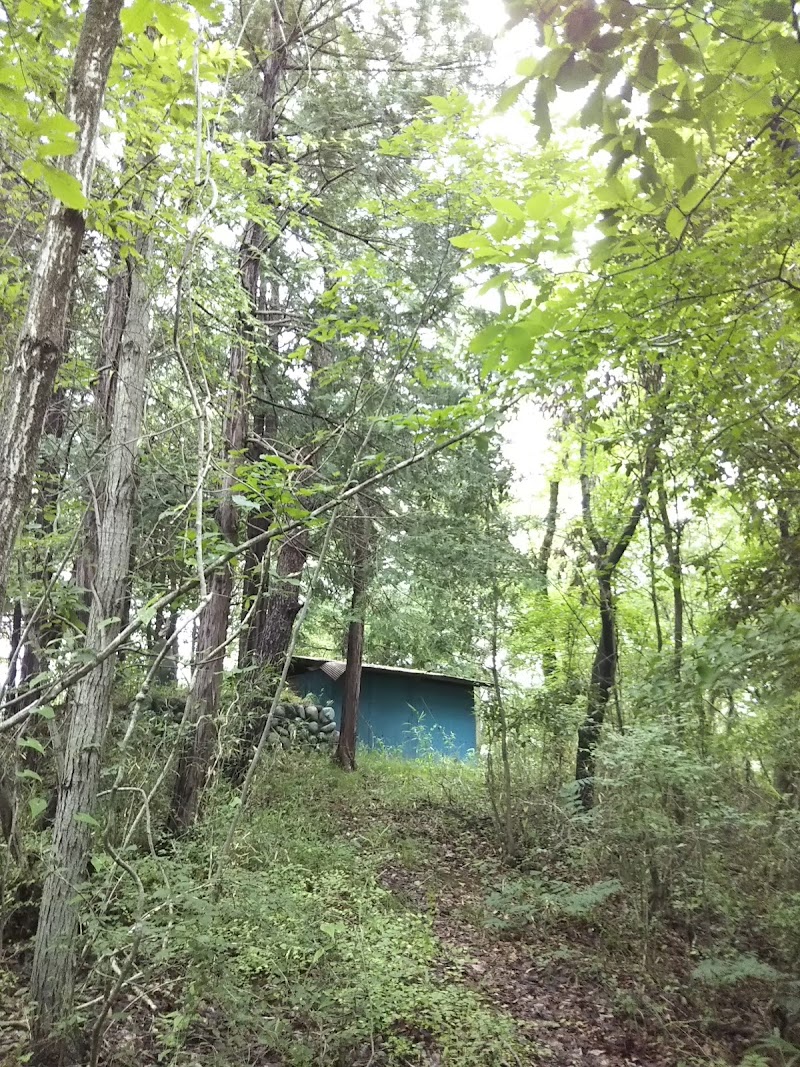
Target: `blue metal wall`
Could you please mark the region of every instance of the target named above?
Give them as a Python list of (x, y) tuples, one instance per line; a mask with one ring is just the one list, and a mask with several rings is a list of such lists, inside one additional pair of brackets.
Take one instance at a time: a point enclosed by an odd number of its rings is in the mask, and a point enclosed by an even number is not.
[[(364, 670), (362, 680), (358, 733), (358, 742), (368, 747), (383, 747), (401, 752), (407, 758), (417, 758), (432, 750), (440, 754), (463, 759), (476, 748), (476, 726), (473, 687), (433, 678), (380, 673)], [(339, 724), (341, 717), (343, 679), (334, 682), (320, 670), (299, 673), (289, 678), (292, 688), (302, 695), (313, 694), (324, 702), (332, 701)]]

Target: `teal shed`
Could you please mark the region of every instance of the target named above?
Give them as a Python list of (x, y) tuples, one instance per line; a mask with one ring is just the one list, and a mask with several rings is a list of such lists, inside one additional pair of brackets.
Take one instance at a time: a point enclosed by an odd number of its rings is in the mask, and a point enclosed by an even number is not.
[[(358, 743), (369, 748), (380, 747), (400, 752), (407, 758), (417, 758), (431, 751), (463, 760), (476, 750), (477, 736), (475, 698), (476, 681), (449, 675), (435, 674), (412, 669), (369, 664), (363, 664), (358, 729)], [(299, 656), (293, 659), (288, 680), (294, 691), (301, 695), (312, 695), (334, 706), (338, 725), (341, 718), (345, 662)]]

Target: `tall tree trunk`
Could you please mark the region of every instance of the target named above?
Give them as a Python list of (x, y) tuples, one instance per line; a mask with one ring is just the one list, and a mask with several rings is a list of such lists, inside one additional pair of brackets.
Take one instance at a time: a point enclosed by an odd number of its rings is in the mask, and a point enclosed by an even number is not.
[(339, 740), (336, 753), (336, 760), (344, 770), (351, 771), (356, 769), (357, 730), (359, 713), (364, 641), (364, 621), (371, 574), (372, 554), (372, 522), (363, 510), (361, 502), (356, 499), (356, 513), (352, 520), (352, 591), (350, 620), (348, 629), (347, 658), (343, 684), (343, 698)]
[(656, 579), (655, 550), (653, 536), (651, 511), (649, 507), (646, 512), (648, 535), (648, 565), (650, 584), (650, 593), (656, 637), (656, 648), (658, 653), (662, 653), (663, 645), (663, 637)]
[(681, 540), (682, 530), (680, 524), (673, 524), (670, 518), (667, 496), (662, 474), (658, 480), (658, 504), (664, 535), (664, 540), (668, 564), (668, 571), (673, 597), (673, 665), (676, 683), (680, 683), (682, 672), (682, 664), (684, 637), (684, 613), (683, 580), (681, 550)]
[[(32, 283), (27, 312), (10, 366), (6, 368), (0, 404), (0, 601), (2, 605), (11, 556), (22, 516), (30, 497), (47, 406), (65, 346), (66, 324), (85, 225), (84, 213), (53, 200), (47, 220)], [(124, 0), (89, 0), (70, 78), (64, 112), (78, 127), (76, 153), (62, 161), (65, 170), (76, 179), (84, 195), (90, 195), (99, 120), (111, 62), (120, 34), (119, 14)]]
[[(72, 1004), (78, 913), (77, 890), (85, 875), (90, 846), (91, 820), (95, 811), (101, 761), (115, 668), (113, 657), (109, 657), (77, 683), (73, 696), (52, 842), (50, 868), (44, 886), (30, 986), (37, 1005), (34, 1029), (39, 1064), (62, 1060), (75, 1042), (75, 1033), (69, 1029)], [(116, 372), (110, 414), (98, 534), (98, 552), (86, 638), (86, 648), (98, 653), (116, 637), (129, 565), (135, 498), (135, 468), (144, 413), (149, 325), (148, 297), (138, 263), (147, 261), (148, 240), (139, 242), (139, 259), (127, 261), (126, 324), (118, 352), (112, 354)]]
[[(594, 523), (591, 480), (586, 470), (581, 473), (582, 516), (585, 530), (595, 551), (594, 569), (597, 584), (600, 622), (600, 632), (589, 685), (586, 716), (579, 728), (575, 775), (583, 808), (588, 811), (593, 807), (595, 798), (594, 780), (596, 747), (600, 738), (608, 704), (616, 682), (618, 655), (616, 637), (616, 617), (613, 584), (616, 570), (635, 534), (646, 506), (657, 461), (657, 451), (663, 432), (662, 420), (656, 419), (645, 453), (638, 494), (622, 531), (612, 547), (601, 534)], [(585, 445), (581, 457), (585, 460)]]
[[(189, 733), (179, 759), (169, 822), (174, 833), (188, 829), (197, 818), (203, 788), (208, 779), (215, 734), (221, 681), (233, 586), (233, 572), (228, 566), (216, 572), (212, 578), (209, 602), (202, 612), (195, 653), (196, 667), (188, 700), (186, 720)], [(259, 221), (248, 220), (239, 249), (239, 281), (248, 308), (240, 316), (237, 328), (238, 339), (230, 350), (224, 435), (225, 449), (225, 472), (217, 521), (223, 536), (233, 544), (238, 540), (238, 511), (233, 501), (232, 488), (237, 480), (235, 470), (247, 440), (251, 387), (251, 352), (260, 301), (262, 257), (268, 242), (264, 227)], [(254, 139), (263, 144), (262, 159), (267, 165), (273, 162), (278, 91), (286, 59), (287, 42), (284, 21), (285, 0), (274, 0), (264, 57), (257, 68), (261, 81), (259, 93), (259, 117)]]
[(594, 803), (595, 750), (600, 736), (611, 694), (615, 684), (618, 658), (617, 650), (615, 608), (611, 578), (614, 572), (598, 567), (596, 573), (598, 589), (601, 629), (593, 663), (588, 694), (586, 718), (578, 729), (578, 745), (575, 776), (579, 784), (581, 804), (587, 811)]
[(357, 730), (359, 714), (363, 656), (364, 630), (364, 619), (354, 618), (349, 622), (347, 648), (347, 665), (343, 682), (343, 697), (340, 736), (336, 752), (336, 760), (344, 770), (352, 771), (356, 770), (356, 760)]
[[(233, 573), (229, 564), (213, 572), (209, 589), (209, 600), (201, 614), (195, 649), (195, 668), (188, 698), (185, 718), (187, 733), (178, 761), (169, 824), (173, 832), (181, 832), (189, 828), (197, 819), (203, 790), (208, 778), (216, 733), (216, 724), (233, 588)], [(229, 350), (228, 387), (224, 431), (226, 466), (222, 488), (222, 499), (217, 512), (217, 523), (224, 538), (233, 545), (238, 541), (239, 512), (233, 501), (232, 488), (237, 479), (235, 470), (246, 439), (250, 371), (249, 348), (241, 325), (240, 339)], [(247, 240), (240, 253), (240, 283), (251, 301), (255, 302), (258, 286), (258, 261), (256, 248), (249, 242), (261, 232), (255, 223), (248, 223)]]
[(197, 662), (187, 702), (186, 720), (188, 735), (179, 755), (169, 825), (171, 831), (175, 833), (183, 832), (193, 825), (199, 812), (202, 795), (209, 773), (216, 737), (216, 721), (221, 685), (233, 582), (231, 568), (227, 566), (214, 572), (209, 589), (210, 598), (200, 617), (196, 645)]
[[(544, 523), (544, 536), (535, 563), (535, 568), (539, 586), (537, 595), (545, 612), (549, 604), (548, 581), (548, 571), (557, 524), (559, 491), (559, 481), (552, 480), (549, 487), (549, 504)], [(554, 635), (551, 628), (545, 639), (545, 645), (542, 652), (542, 669), (545, 681), (553, 677), (557, 664)]]

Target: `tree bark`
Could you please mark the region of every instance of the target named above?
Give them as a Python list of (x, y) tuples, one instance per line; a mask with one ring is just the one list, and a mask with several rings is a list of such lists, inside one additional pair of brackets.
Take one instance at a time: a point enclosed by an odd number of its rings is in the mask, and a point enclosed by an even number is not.
[(595, 751), (599, 740), (611, 694), (615, 683), (618, 657), (617, 650), (615, 608), (611, 577), (614, 572), (598, 568), (596, 574), (598, 586), (601, 629), (593, 663), (588, 694), (586, 718), (578, 729), (578, 745), (575, 776), (579, 784), (581, 805), (588, 811), (594, 804)]
[(362, 671), (364, 635), (364, 619), (352, 619), (348, 627), (347, 664), (343, 684), (343, 697), (340, 736), (336, 753), (337, 762), (346, 771), (356, 771), (356, 762), (357, 730), (359, 714)]
[(676, 683), (679, 684), (682, 676), (682, 664), (684, 637), (684, 608), (681, 548), (681, 526), (671, 522), (666, 491), (662, 475), (658, 480), (658, 504), (664, 535), (664, 540), (668, 564), (668, 570), (673, 596), (673, 665)]
[[(559, 491), (559, 481), (550, 481), (549, 494), (549, 504), (544, 523), (544, 536), (535, 563), (535, 567), (539, 584), (538, 596), (545, 610), (549, 602), (548, 585), (548, 571), (557, 524)], [(551, 629), (546, 638), (545, 646), (542, 652), (542, 670), (545, 681), (553, 677), (557, 666), (557, 660), (554, 636)]]
[[(37, 1007), (33, 1031), (38, 1064), (63, 1060), (75, 1043), (75, 1034), (69, 1027), (73, 993), (78, 913), (76, 893), (86, 871), (101, 762), (114, 675), (114, 657), (108, 657), (77, 683), (73, 695), (53, 834), (49, 872), (45, 881), (30, 985)], [(138, 264), (146, 261), (149, 242), (142, 240), (138, 247), (140, 259), (127, 264), (126, 326), (116, 355), (117, 375), (111, 404), (102, 496), (102, 512), (98, 527), (98, 552), (86, 638), (86, 649), (99, 653), (116, 637), (129, 565), (135, 500), (135, 468), (144, 413), (148, 350), (149, 316), (147, 292)]]
[[(224, 658), (224, 643), (227, 637), (233, 582), (232, 570), (227, 566), (214, 574), (211, 585), (211, 597), (201, 615), (196, 651), (196, 668), (188, 700), (187, 719), (189, 734), (179, 758), (169, 824), (174, 832), (186, 831), (197, 819), (203, 788), (208, 779), (213, 748)], [(262, 257), (268, 238), (260, 221), (248, 220), (239, 248), (239, 281), (248, 308), (238, 317), (237, 340), (230, 350), (224, 435), (225, 447), (225, 472), (217, 521), (223, 535), (232, 545), (238, 541), (239, 511), (233, 501), (232, 487), (238, 481), (235, 471), (248, 438), (251, 386), (251, 354), (254, 326), (259, 308)], [(256, 66), (261, 78), (259, 96), (260, 112), (254, 139), (263, 144), (262, 159), (267, 165), (273, 162), (278, 89), (285, 62), (287, 42), (284, 36), (284, 0), (273, 3), (264, 60)]]
[(216, 722), (224, 662), (224, 655), (232, 592), (232, 572), (229, 565), (213, 573), (209, 590), (210, 599), (200, 617), (197, 640), (197, 666), (187, 701), (186, 721), (189, 734), (179, 754), (169, 826), (173, 833), (183, 832), (193, 825), (199, 812), (202, 795), (208, 778), (216, 737)]
[(656, 648), (658, 653), (662, 653), (663, 645), (663, 638), (656, 580), (655, 551), (653, 537), (651, 509), (646, 510), (647, 521), (649, 553), (648, 558), (648, 564), (650, 583), (650, 593), (656, 636)]
[[(179, 833), (190, 828), (198, 817), (203, 790), (208, 779), (216, 732), (216, 725), (233, 586), (233, 573), (229, 564), (214, 571), (209, 588), (210, 597), (200, 616), (195, 652), (195, 669), (187, 702), (186, 720), (187, 734), (178, 760), (169, 825), (172, 832)], [(228, 369), (229, 381), (224, 430), (226, 465), (222, 489), (222, 499), (217, 512), (217, 523), (224, 538), (232, 545), (238, 542), (238, 510), (232, 499), (232, 488), (236, 481), (235, 469), (246, 438), (250, 366), (249, 347), (241, 337), (231, 348)], [(258, 278), (257, 266), (248, 244), (241, 253), (241, 285), (253, 287), (247, 292), (251, 299), (257, 290)]]
[(351, 614), (348, 630), (347, 658), (343, 684), (343, 698), (339, 740), (336, 752), (336, 760), (344, 770), (354, 771), (356, 767), (357, 732), (360, 702), (364, 638), (364, 620), (371, 573), (372, 551), (372, 522), (362, 509), (361, 503), (356, 501), (356, 514), (352, 521), (353, 538), (352, 545), (353, 580), (352, 585)]
[[(6, 368), (0, 406), (0, 601), (2, 605), (10, 561), (21, 518), (29, 501), (48, 402), (65, 347), (67, 319), (85, 225), (85, 214), (56, 200), (52, 201), (32, 282), (27, 312), (10, 366)], [(110, 66), (119, 37), (122, 0), (89, 0), (70, 78), (64, 112), (78, 126), (76, 153), (63, 160), (64, 169), (75, 179), (86, 197), (91, 189), (98, 125)]]
[[(600, 634), (593, 663), (588, 693), (586, 717), (579, 728), (575, 773), (581, 805), (587, 811), (593, 807), (595, 800), (595, 755), (610, 698), (616, 683), (618, 656), (616, 636), (616, 616), (613, 583), (615, 572), (636, 531), (646, 506), (657, 461), (657, 451), (663, 432), (662, 423), (657, 419), (646, 448), (638, 495), (623, 529), (614, 545), (610, 546), (595, 525), (592, 507), (591, 480), (585, 470), (581, 475), (582, 514), (585, 529), (595, 551), (594, 566), (598, 592), (600, 623)], [(585, 459), (585, 446), (581, 452)]]

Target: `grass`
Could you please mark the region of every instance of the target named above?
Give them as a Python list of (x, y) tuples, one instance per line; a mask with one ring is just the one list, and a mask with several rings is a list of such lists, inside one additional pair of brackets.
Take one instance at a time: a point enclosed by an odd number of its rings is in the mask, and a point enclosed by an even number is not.
[[(221, 784), (207, 797), (205, 818), (192, 834), (177, 842), (165, 837), (151, 852), (131, 848), (126, 858), (144, 885), (147, 908), (133, 974), (115, 1003), (115, 1014), (104, 1039), (102, 1063), (118, 1065), (309, 1067), (469, 1067), (582, 1062), (586, 1050), (599, 1049), (609, 1066), (638, 1061), (654, 1067), (793, 1064), (793, 1044), (769, 1049), (757, 1040), (769, 1034), (771, 1012), (790, 968), (776, 958), (777, 971), (747, 955), (760, 947), (722, 936), (718, 918), (687, 927), (680, 892), (692, 872), (676, 868), (671, 908), (642, 922), (642, 894), (637, 888), (643, 843), (660, 842), (661, 822), (643, 805), (617, 813), (608, 798), (595, 820), (574, 819), (554, 795), (521, 783), (519, 805), (528, 804), (525, 840), (513, 864), (503, 857), (480, 767), (439, 760), (405, 761), (387, 754), (363, 753), (357, 773), (344, 774), (321, 755), (272, 755), (257, 781), (224, 873), (220, 898), (211, 894), (210, 875), (237, 801)], [(102, 855), (89, 887), (85, 981), (79, 995), (87, 1023), (130, 946), (136, 896), (132, 882), (124, 879), (106, 907), (106, 890), (119, 874)], [(710, 853), (706, 898), (724, 902), (734, 894), (757, 941), (769, 910), (728, 876), (743, 846)], [(788, 884), (771, 921), (796, 930), (797, 905)], [(19, 970), (7, 990), (0, 982), (0, 1002), (18, 1003)], [(0, 1030), (0, 1063), (16, 1061), (4, 1055)]]
[[(136, 859), (136, 869), (145, 886), (150, 909), (136, 967), (158, 1014), (147, 1030), (124, 1009), (104, 1040), (114, 1063), (221, 1064), (278, 1063), (293, 1067), (342, 1064), (409, 1065), (432, 1063), (462, 1067), (519, 1063), (521, 1047), (514, 1022), (457, 979), (450, 957), (433, 932), (430, 916), (405, 906), (380, 881), (383, 865), (397, 860), (398, 844), (391, 829), (373, 823), (360, 833), (354, 824), (379, 804), (392, 806), (398, 817), (429, 799), (439, 786), (439, 772), (377, 756), (363, 760), (364, 770), (345, 777), (324, 759), (281, 757), (262, 776), (224, 876), (223, 893), (214, 902), (208, 885), (208, 859), (225, 833), (231, 803), (221, 790), (211, 799), (208, 818), (194, 835), (161, 856)], [(134, 899), (123, 896), (91, 932), (96, 954), (122, 956)], [(119, 1032), (127, 1026), (135, 1036), (123, 1056)], [(398, 849), (410, 861), (415, 842), (408, 836)]]

